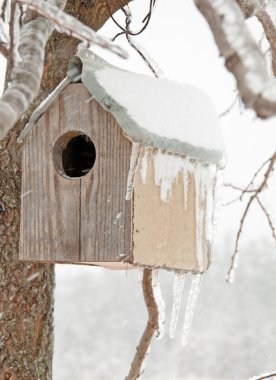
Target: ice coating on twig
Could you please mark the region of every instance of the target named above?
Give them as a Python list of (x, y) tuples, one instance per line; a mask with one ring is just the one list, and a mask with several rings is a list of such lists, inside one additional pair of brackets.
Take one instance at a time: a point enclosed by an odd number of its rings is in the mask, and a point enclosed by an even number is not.
[(158, 275), (159, 275), (159, 271), (154, 269), (153, 273), (153, 277), (152, 282), (154, 298), (157, 305), (158, 311), (158, 334), (157, 339), (161, 339), (162, 338), (164, 334), (165, 320), (165, 302), (163, 298), (159, 280)]
[(127, 187), (125, 199), (129, 201), (132, 197), (135, 179), (137, 168), (139, 164), (139, 158), (141, 149), (141, 145), (142, 144), (133, 142), (132, 145), (132, 149), (130, 161), (130, 166), (128, 174), (127, 183)]
[(169, 334), (170, 338), (174, 338), (176, 330), (177, 324), (179, 318), (179, 314), (182, 296), (185, 280), (186, 274), (182, 272), (183, 273), (175, 273), (173, 289), (173, 302), (171, 318), (170, 323), (170, 327)]
[(189, 293), (188, 298), (185, 314), (183, 328), (183, 332), (181, 344), (184, 346), (188, 343), (189, 339), (191, 325), (198, 296), (200, 289), (200, 284), (202, 275), (200, 274), (194, 276), (192, 282)]

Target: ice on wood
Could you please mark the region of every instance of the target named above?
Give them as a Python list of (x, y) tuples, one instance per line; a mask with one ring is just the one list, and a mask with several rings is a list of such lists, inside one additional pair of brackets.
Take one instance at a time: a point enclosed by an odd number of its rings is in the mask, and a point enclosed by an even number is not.
[(128, 174), (127, 183), (126, 197), (124, 198), (129, 201), (132, 197), (132, 196), (134, 185), (136, 171), (139, 163), (139, 158), (141, 149), (141, 145), (142, 144), (133, 142), (132, 145), (132, 149), (130, 161), (130, 166)]
[[(217, 175), (217, 165), (213, 164), (202, 164), (193, 160), (188, 157), (183, 157), (179, 155), (162, 151), (159, 149), (145, 148), (144, 153), (141, 158), (140, 172), (143, 183), (147, 184), (150, 152), (153, 156), (153, 160), (150, 161), (153, 165), (155, 184), (160, 187), (160, 199), (165, 202), (169, 202), (171, 194), (173, 183), (177, 181), (180, 175), (182, 178), (184, 199), (182, 207), (187, 209), (188, 205), (188, 191), (190, 178), (193, 176), (195, 184), (195, 198), (196, 220), (196, 252), (199, 270), (203, 271), (203, 236), (205, 236), (211, 246), (213, 239), (213, 232), (214, 212), (217, 208), (216, 201), (220, 199), (217, 193), (219, 189), (216, 181)], [(133, 178), (133, 171), (137, 164), (130, 164), (129, 178)], [(138, 159), (133, 159), (137, 153), (134, 146), (131, 161), (136, 163)], [(128, 189), (128, 196), (132, 193)], [(133, 188), (128, 183), (127, 187)], [(133, 187), (133, 181), (130, 182)]]
[(182, 341), (181, 342), (184, 347), (187, 344), (189, 340), (190, 330), (195, 309), (196, 303), (200, 289), (200, 284), (202, 275), (198, 274), (198, 275), (194, 276), (192, 282), (188, 297), (184, 320), (183, 329)]
[(185, 280), (186, 274), (184, 273), (176, 273), (175, 275), (173, 289), (173, 302), (171, 318), (170, 323), (170, 327), (169, 334), (170, 338), (174, 338), (175, 336), (176, 329), (179, 316), (180, 309), (182, 296)]

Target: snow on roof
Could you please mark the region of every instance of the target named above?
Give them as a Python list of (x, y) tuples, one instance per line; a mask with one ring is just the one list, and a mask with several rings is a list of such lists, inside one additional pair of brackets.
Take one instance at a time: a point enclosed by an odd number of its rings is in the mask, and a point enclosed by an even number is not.
[(77, 52), (83, 64), (82, 73), (82, 81), (88, 90), (103, 107), (112, 113), (122, 128), (126, 136), (132, 141), (141, 143), (147, 147), (155, 147), (196, 159), (203, 162), (207, 161), (222, 165), (224, 156), (224, 146), (218, 118), (211, 100), (205, 93), (195, 87), (165, 79), (159, 79), (140, 74), (129, 72), (111, 65), (87, 49), (83, 48)]

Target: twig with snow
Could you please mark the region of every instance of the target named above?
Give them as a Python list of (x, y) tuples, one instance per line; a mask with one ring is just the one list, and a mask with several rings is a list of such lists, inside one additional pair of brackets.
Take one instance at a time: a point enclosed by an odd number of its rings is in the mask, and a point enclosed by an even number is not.
[(272, 373), (268, 373), (256, 376), (253, 377), (248, 380), (259, 380), (272, 379), (276, 379), (276, 372)]
[(50, 20), (56, 27), (59, 32), (68, 34), (84, 42), (89, 46), (95, 44), (107, 49), (123, 58), (127, 58), (127, 54), (124, 49), (119, 46), (115, 44), (110, 40), (101, 36), (89, 27), (84, 24), (78, 20), (74, 17), (67, 14), (62, 10), (50, 2), (46, 2), (43, 0), (18, 0), (20, 3), (25, 4), (30, 8), (34, 10), (46, 18)]
[(256, 16), (259, 21), (262, 25), (264, 32), (264, 34), (270, 46), (271, 53), (272, 57), (272, 70), (275, 77), (276, 75), (276, 5), (275, 0), (237, 0), (243, 12), (245, 17), (248, 18), (252, 16)]
[[(217, 45), (221, 54), (224, 58), (227, 69), (232, 72), (236, 79), (239, 92), (244, 103), (248, 107), (254, 109), (259, 117), (266, 118), (276, 115), (276, 80), (270, 76), (267, 70), (265, 58), (254, 40), (245, 24), (243, 12), (237, 2), (230, 0), (194, 0), (196, 5), (207, 21), (213, 33)], [(257, 0), (252, 2), (250, 0), (249, 4), (254, 9), (255, 3), (265, 3)], [(268, 14), (268, 7), (262, 8), (262, 12), (266, 11)]]
[(264, 206), (260, 200), (259, 196), (265, 188), (271, 175), (273, 171), (276, 160), (276, 151), (269, 159), (264, 162), (269, 164), (266, 171), (265, 171), (263, 180), (259, 186), (254, 190), (249, 188), (253, 183), (261, 169), (266, 164), (262, 164), (258, 171), (254, 174), (253, 178), (248, 186), (243, 190), (234, 186), (231, 187), (243, 192), (239, 198), (241, 199), (242, 195), (249, 192), (252, 190), (253, 194), (251, 195), (243, 213), (240, 223), (239, 229), (236, 238), (235, 247), (234, 252), (231, 259), (231, 263), (229, 269), (227, 273), (227, 278), (226, 278), (229, 283), (233, 282), (235, 269), (237, 265), (237, 261), (239, 249), (239, 245), (242, 232), (245, 221), (251, 206), (255, 200), (257, 201), (264, 213), (267, 219), (272, 232), (272, 235), (276, 242), (275, 226), (274, 227), (269, 213)]
[(142, 282), (143, 292), (144, 298), (148, 313), (148, 320), (146, 328), (143, 334), (136, 350), (136, 353), (132, 362), (130, 370), (128, 375), (124, 380), (135, 380), (139, 378), (142, 372), (142, 366), (151, 343), (151, 341), (155, 333), (159, 329), (158, 314), (158, 307), (155, 300), (152, 282), (152, 269), (145, 268), (143, 272), (143, 278)]
[(113, 42), (118, 36), (125, 35), (127, 39), (129, 44), (140, 56), (149, 68), (155, 77), (160, 78), (164, 76), (162, 71), (157, 64), (148, 54), (145, 49), (134, 40), (133, 36), (136, 36), (142, 33), (147, 27), (151, 18), (152, 12), (155, 5), (155, 0), (150, 0), (149, 11), (143, 20), (144, 25), (139, 31), (135, 32), (131, 31), (132, 13), (131, 8), (127, 5), (121, 8), (125, 16), (125, 27), (121, 26), (116, 20), (112, 14), (110, 9), (108, 0), (106, 0), (107, 9), (108, 9), (110, 16), (114, 23), (118, 26), (121, 31), (113, 38)]

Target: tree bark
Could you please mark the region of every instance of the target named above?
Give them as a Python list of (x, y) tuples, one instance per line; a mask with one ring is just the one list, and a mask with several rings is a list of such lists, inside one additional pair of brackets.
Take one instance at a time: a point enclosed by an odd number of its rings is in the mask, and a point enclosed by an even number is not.
[[(38, 263), (27, 263), (18, 261), (18, 251), (20, 216), (21, 170), (21, 153), (20, 148), (16, 143), (16, 137), (26, 122), (34, 107), (53, 90), (66, 74), (68, 63), (70, 59), (75, 53), (78, 41), (72, 37), (54, 32), (47, 45), (44, 71), (38, 99), (25, 116), (0, 144), (0, 295), (0, 380), (47, 380), (52, 378), (53, 332), (53, 305), (54, 279), (54, 266)], [(69, 0), (66, 7), (66, 11), (95, 30), (99, 29), (109, 17), (105, 0)], [(113, 13), (128, 1), (109, 0), (111, 12)]]

